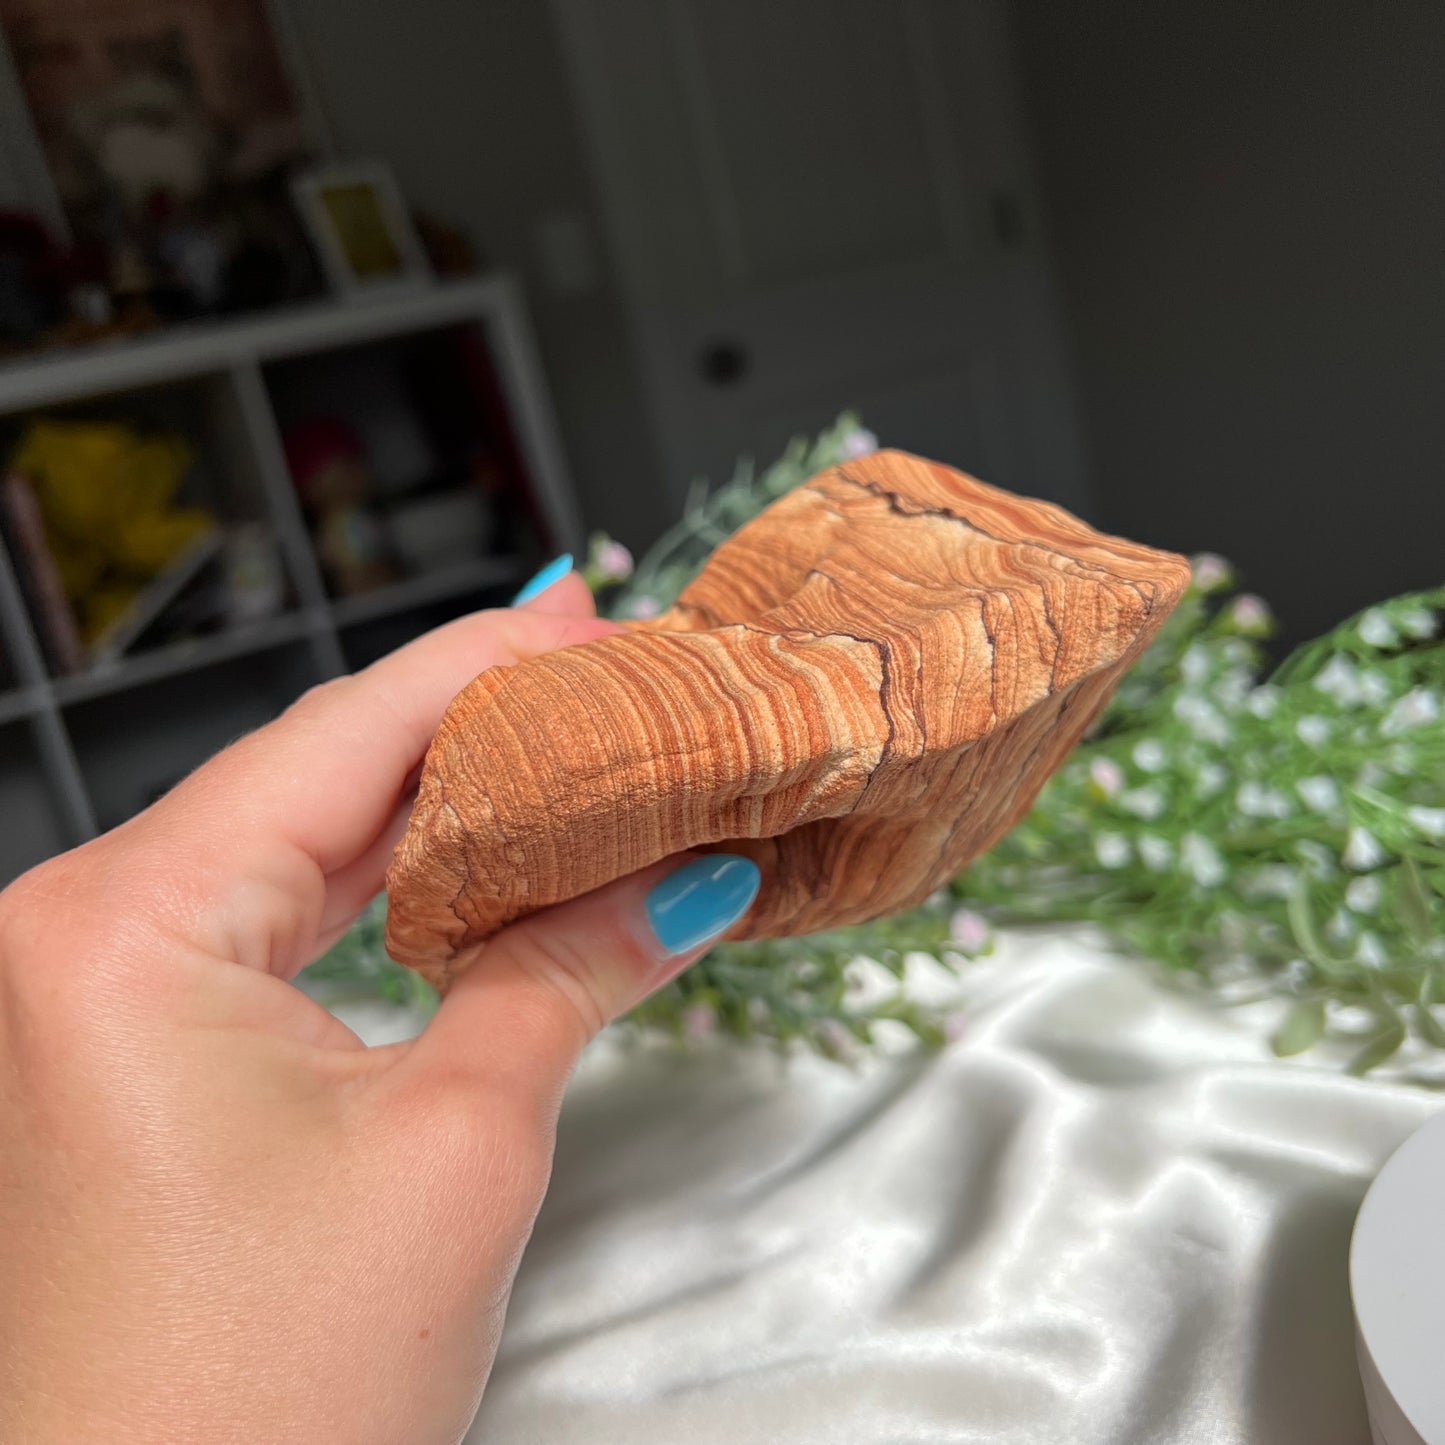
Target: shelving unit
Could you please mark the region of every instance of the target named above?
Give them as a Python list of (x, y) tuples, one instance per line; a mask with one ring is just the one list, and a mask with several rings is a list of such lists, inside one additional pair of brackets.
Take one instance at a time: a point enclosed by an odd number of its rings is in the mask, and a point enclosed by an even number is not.
[[(289, 593), (287, 609), (263, 620), (130, 655), (74, 676), (51, 676), (11, 559), (0, 542), (0, 886), (28, 866), (123, 820), (232, 738), (270, 718), (309, 686), (362, 664), (451, 614), (506, 599), (545, 556), (581, 546), (581, 523), (518, 288), (503, 274), (350, 304), (328, 303), (236, 322), (190, 326), (152, 337), (0, 366), (0, 431), (36, 413), (125, 414), (131, 406), (189, 411), (210, 438), (205, 485), (219, 497), (218, 510), (264, 522), (279, 548)], [(345, 379), (360, 353), (389, 345), (424, 348), (427, 337), (464, 337), (486, 349), (525, 494), (509, 499), (527, 519), (492, 554), (450, 564), (353, 597), (330, 597), (286, 463), (282, 434), (286, 379), (300, 366), (324, 388), (329, 365)]]

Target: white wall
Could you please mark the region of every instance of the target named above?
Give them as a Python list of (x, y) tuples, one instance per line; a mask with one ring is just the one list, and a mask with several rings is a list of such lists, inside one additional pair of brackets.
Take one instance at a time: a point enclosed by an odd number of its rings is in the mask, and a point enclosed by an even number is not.
[(1107, 523), (1156, 543), (1232, 554), (1253, 586), (1279, 605), (1292, 636), (1310, 635), (1384, 594), (1445, 579), (1445, 8), (1431, 0), (1372, 5), (1352, 0), (1210, 0), (1210, 4), (1128, 0), (1064, 6), (1045, 0), (1013, 0), (1015, 49), (1030, 110), (1072, 337), (1094, 489)]

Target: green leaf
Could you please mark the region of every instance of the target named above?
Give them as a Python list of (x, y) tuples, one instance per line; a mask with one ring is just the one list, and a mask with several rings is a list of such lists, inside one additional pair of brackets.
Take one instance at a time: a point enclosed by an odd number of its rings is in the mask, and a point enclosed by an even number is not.
[(1273, 1035), (1271, 1042), (1275, 1055), (1282, 1057), (1295, 1056), (1308, 1050), (1320, 1041), (1325, 1032), (1326, 1014), (1324, 999), (1307, 999), (1296, 1004)]
[(1324, 973), (1336, 976), (1348, 970), (1348, 965), (1334, 957), (1323, 945), (1316, 930), (1308, 899), (1308, 885), (1302, 880), (1290, 895), (1287, 905), (1288, 920), (1297, 945), (1306, 958)]
[(1409, 936), (1418, 944), (1428, 942), (1433, 936), (1432, 908), (1428, 888), (1414, 859), (1408, 856), (1401, 859), (1399, 908), (1401, 920)]
[(1432, 1047), (1445, 1050), (1445, 1027), (1434, 1013), (1428, 1002), (1422, 999), (1413, 1006), (1417, 1032), (1421, 1039)]
[(1392, 1016), (1382, 1020), (1382, 1028), (1365, 1043), (1347, 1066), (1347, 1072), (1356, 1076), (1362, 1076), (1392, 1058), (1405, 1041), (1406, 1031), (1403, 1022), (1397, 1017)]

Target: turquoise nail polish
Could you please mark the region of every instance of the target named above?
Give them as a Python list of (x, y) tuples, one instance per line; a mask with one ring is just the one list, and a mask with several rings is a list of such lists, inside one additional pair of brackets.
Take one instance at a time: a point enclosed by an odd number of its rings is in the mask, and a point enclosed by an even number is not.
[(759, 869), (751, 860), (737, 855), (714, 854), (687, 863), (656, 884), (647, 897), (645, 908), (652, 930), (667, 953), (674, 956), (686, 953), (721, 933), (745, 913), (757, 895), (760, 879)]
[(518, 606), (537, 597), (572, 571), (574, 560), (572, 554), (563, 554), (544, 567), (517, 593), (512, 602), (512, 606)]

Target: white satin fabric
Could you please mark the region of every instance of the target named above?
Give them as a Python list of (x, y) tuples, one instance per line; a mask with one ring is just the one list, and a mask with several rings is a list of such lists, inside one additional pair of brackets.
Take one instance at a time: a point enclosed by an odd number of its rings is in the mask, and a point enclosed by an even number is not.
[(554, 1182), (519, 1277), (498, 1364), (469, 1441), (501, 1445), (737, 1445), (741, 1442), (992, 1442), (1362, 1445), (1369, 1439), (1355, 1359), (1347, 1276), (1349, 1232), (1366, 1186), (1392, 1150), (1441, 1103), (1437, 1092), (1273, 1061), (1260, 1020), (1172, 987), (1073, 934), (1008, 937), (995, 957), (969, 967), (958, 990), (965, 1035), (938, 1057), (876, 1059), (854, 1070), (712, 1045), (690, 1056), (603, 1041), (583, 1064), (563, 1114)]

